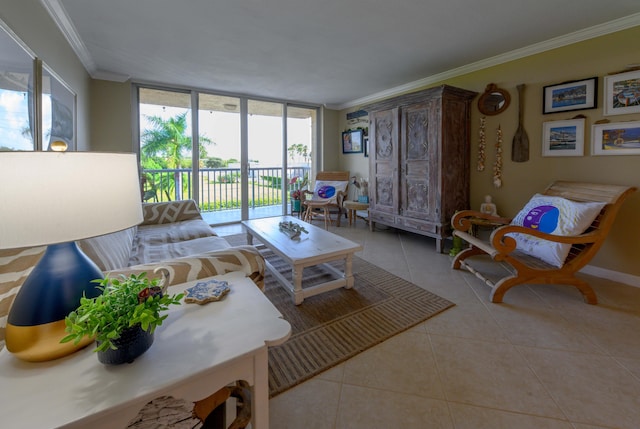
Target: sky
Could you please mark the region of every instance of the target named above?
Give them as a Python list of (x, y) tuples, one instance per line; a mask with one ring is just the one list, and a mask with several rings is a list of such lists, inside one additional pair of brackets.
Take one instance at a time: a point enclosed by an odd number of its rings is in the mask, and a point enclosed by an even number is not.
[[(201, 111), (199, 126), (199, 134), (205, 136), (215, 143), (206, 145), (208, 156), (220, 158), (224, 160), (233, 159), (240, 159), (240, 114), (231, 112), (210, 111)], [(276, 166), (281, 165), (282, 157), (282, 121), (280, 117), (250, 115), (249, 120), (249, 159), (257, 162), (262, 167)], [(288, 122), (289, 144), (303, 143), (308, 145), (311, 152), (311, 120), (290, 118)], [(141, 105), (141, 115), (156, 116), (166, 119), (184, 113), (185, 109), (152, 105)], [(141, 130), (145, 128), (144, 117), (141, 122)], [(191, 133), (190, 120), (186, 133)], [(287, 163), (292, 163), (290, 158)]]
[[(26, 92), (7, 90), (0, 89), (0, 146), (7, 147), (17, 150), (33, 150), (33, 140), (29, 137), (22, 136), (22, 130), (29, 127), (28, 105)], [(46, 136), (51, 128), (51, 100), (49, 95), (44, 95), (43, 100), (43, 125)]]

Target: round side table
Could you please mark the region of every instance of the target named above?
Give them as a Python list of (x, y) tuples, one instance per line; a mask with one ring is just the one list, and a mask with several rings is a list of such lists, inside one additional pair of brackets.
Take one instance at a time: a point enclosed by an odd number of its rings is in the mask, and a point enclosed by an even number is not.
[(368, 210), (370, 204), (366, 203), (362, 203), (355, 201), (344, 201), (343, 206), (347, 211), (349, 222), (349, 227), (355, 222), (357, 218), (356, 211), (361, 210)]

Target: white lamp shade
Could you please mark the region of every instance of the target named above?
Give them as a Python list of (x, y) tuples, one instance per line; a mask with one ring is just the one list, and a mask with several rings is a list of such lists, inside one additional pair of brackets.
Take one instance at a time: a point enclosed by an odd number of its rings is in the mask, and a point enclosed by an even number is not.
[(122, 230), (138, 224), (143, 220), (136, 154), (85, 152), (0, 152), (0, 249), (15, 248), (68, 242)]

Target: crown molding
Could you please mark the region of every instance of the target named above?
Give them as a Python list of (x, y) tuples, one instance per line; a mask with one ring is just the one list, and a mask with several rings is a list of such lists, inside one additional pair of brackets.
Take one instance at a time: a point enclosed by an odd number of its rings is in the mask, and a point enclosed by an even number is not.
[(364, 105), (386, 98), (423, 88), (431, 84), (447, 80), (458, 76), (526, 57), (586, 40), (634, 27), (640, 25), (640, 12), (631, 15), (551, 39), (519, 49), (511, 51), (437, 74), (422, 79), (398, 86), (349, 102), (338, 105), (327, 105), (329, 109), (341, 110)]
[(56, 24), (63, 34), (67, 41), (70, 45), (89, 74), (93, 77), (97, 71), (97, 67), (93, 59), (78, 33), (65, 10), (59, 0), (40, 0), (43, 5)]

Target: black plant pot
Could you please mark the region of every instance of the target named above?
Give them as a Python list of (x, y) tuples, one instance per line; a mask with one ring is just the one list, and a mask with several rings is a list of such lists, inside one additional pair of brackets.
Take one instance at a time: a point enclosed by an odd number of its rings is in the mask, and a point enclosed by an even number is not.
[(152, 344), (154, 339), (153, 334), (143, 330), (139, 324), (130, 328), (126, 329), (118, 339), (112, 340), (112, 342), (117, 349), (108, 349), (104, 351), (97, 351), (98, 359), (101, 363), (111, 365), (117, 365), (125, 363), (132, 363), (138, 357), (148, 350)]

